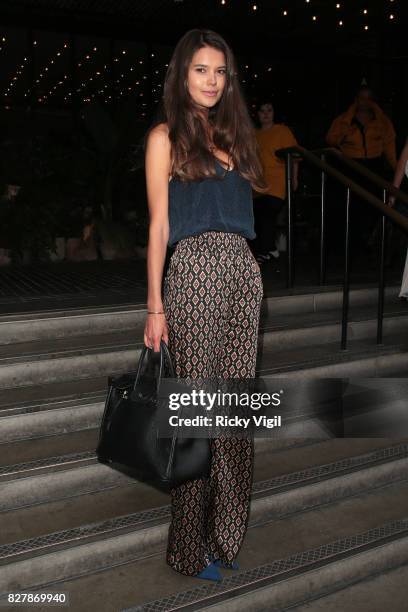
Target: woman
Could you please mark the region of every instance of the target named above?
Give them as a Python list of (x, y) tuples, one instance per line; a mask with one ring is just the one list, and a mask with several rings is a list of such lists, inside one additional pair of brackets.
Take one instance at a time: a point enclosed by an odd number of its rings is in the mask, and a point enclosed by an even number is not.
[[(222, 37), (212, 31), (195, 29), (186, 33), (177, 44), (166, 74), (163, 99), (164, 121), (150, 129), (146, 139), (146, 177), (150, 220), (147, 252), (148, 290), (148, 312), (144, 334), (144, 343), (158, 352), (161, 339), (168, 344), (177, 378), (254, 378), (260, 306), (263, 292), (260, 270), (245, 240), (254, 237), (251, 186), (260, 189), (265, 188), (250, 119), (240, 90), (234, 56)], [(172, 515), (167, 548), (167, 562), (173, 569), (184, 574), (214, 580), (221, 579), (218, 566), (236, 567), (234, 560), (241, 546), (247, 526), (253, 467), (253, 442), (249, 439), (217, 438), (211, 440), (212, 459), (210, 478), (189, 481), (171, 490)], [(176, 247), (170, 261), (161, 298), (161, 284), (167, 244)]]
[[(285, 203), (286, 193), (286, 175), (285, 162), (277, 157), (275, 153), (278, 149), (297, 146), (296, 138), (288, 127), (274, 121), (274, 109), (272, 103), (267, 100), (258, 104), (258, 117), (261, 128), (256, 130), (256, 137), (258, 144), (265, 177), (268, 184), (267, 193), (263, 195), (255, 194), (254, 202), (255, 226), (257, 238), (253, 245), (258, 263), (261, 264), (273, 257), (278, 259), (279, 255), (276, 245), (277, 234), (276, 227), (276, 220)], [(298, 186), (298, 163), (295, 159), (293, 166), (293, 189), (296, 190)]]
[[(408, 137), (402, 151), (396, 167), (393, 184), (396, 188), (400, 188), (403, 178), (405, 173), (408, 178)], [(400, 292), (399, 297), (403, 298), (408, 299), (408, 250), (407, 253)], [(389, 201), (389, 205), (392, 206), (395, 204), (395, 198), (392, 196), (390, 196)]]

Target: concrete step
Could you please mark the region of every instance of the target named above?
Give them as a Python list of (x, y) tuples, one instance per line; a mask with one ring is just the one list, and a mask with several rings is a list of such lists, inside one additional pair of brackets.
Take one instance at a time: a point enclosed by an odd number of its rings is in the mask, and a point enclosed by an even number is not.
[[(41, 587), (68, 593), (70, 606), (77, 612), (96, 609), (105, 612), (121, 610), (136, 611), (204, 610), (251, 611), (281, 610), (305, 602), (311, 595), (315, 598), (408, 562), (408, 483), (405, 481), (359, 491), (356, 495), (331, 499), (332, 504), (317, 505), (306, 511), (252, 520), (238, 559), (241, 568), (237, 573), (222, 569), (223, 581), (217, 585), (176, 573), (164, 563), (166, 531), (144, 543), (143, 554), (138, 556), (134, 548), (115, 556), (108, 538), (94, 550), (94, 565), (92, 571), (89, 565), (89, 555), (94, 545), (71, 547), (71, 554), (76, 553), (77, 563), (74, 568), (65, 549), (64, 564), (60, 552), (50, 552), (39, 557), (6, 565), (0, 576), (0, 592), (4, 593), (9, 589), (20, 590)], [(88, 554), (88, 566), (83, 558)]]
[(0, 408), (0, 444), (8, 443), (20, 440), (28, 440), (98, 428), (103, 414), (105, 397), (106, 393), (90, 395), (86, 398), (56, 398), (37, 403), (28, 403), (24, 405), (4, 406)]
[[(268, 345), (260, 350), (257, 373), (259, 377), (269, 378), (304, 379), (316, 378), (375, 377), (399, 377), (408, 372), (408, 342), (404, 335), (394, 335), (388, 338), (382, 345), (377, 345), (375, 338), (369, 338), (365, 340), (349, 340), (346, 350), (341, 350), (339, 342), (323, 344), (318, 344), (274, 351), (270, 351)], [(318, 330), (316, 330), (316, 340), (318, 337)]]
[[(54, 441), (54, 448), (48, 449), (55, 454), (46, 455), (44, 440), (48, 444), (48, 439), (37, 440), (25, 445), (25, 461), (17, 464), (13, 459), (22, 455), (21, 444), (3, 445), (4, 455), (10, 462), (0, 467), (0, 480), (2, 491), (0, 510), (4, 512), (22, 507), (53, 502), (61, 499), (78, 498), (78, 503), (82, 503), (82, 495), (133, 483), (134, 481), (107, 466), (98, 463), (94, 452), (96, 445), (97, 431), (90, 431), (85, 440), (83, 435), (67, 436), (70, 440), (63, 440), (61, 436)], [(296, 471), (325, 462), (330, 463), (353, 455), (376, 450), (389, 446), (389, 440), (380, 438), (347, 440), (341, 439), (318, 441), (307, 439), (294, 439), (276, 440), (256, 438), (255, 443), (255, 455), (256, 479), (262, 480), (281, 475), (289, 471)], [(77, 452), (55, 455), (56, 449), (71, 446), (76, 438), (79, 447)], [(143, 490), (144, 485), (137, 483)], [(149, 508), (154, 505), (151, 500)]]
[(96, 308), (75, 308), (63, 310), (49, 310), (29, 313), (25, 312), (0, 316), (0, 343), (5, 345), (29, 341), (59, 339), (75, 336), (84, 336), (96, 334), (100, 334), (133, 329), (140, 333), (145, 320), (146, 308), (144, 304), (128, 304), (120, 306), (112, 306)]
[[(94, 451), (97, 443), (98, 435), (98, 429), (95, 428), (82, 431), (72, 432), (66, 434), (22, 440), (0, 444), (0, 478), (4, 479), (6, 474), (15, 473), (31, 473), (35, 469), (39, 471), (41, 465), (52, 465), (63, 462), (56, 460), (56, 457), (70, 456), (87, 452)], [(30, 465), (37, 464), (37, 468)], [(12, 469), (12, 465), (17, 467)]]
[[(2, 491), (0, 502), (0, 511), (4, 511), (57, 500), (116, 487), (133, 482), (130, 478), (98, 462), (95, 453), (99, 432), (97, 428), (68, 434), (37, 438), (10, 443), (1, 444), (0, 482)], [(255, 441), (255, 455), (268, 451), (269, 454), (283, 450), (301, 447), (313, 443), (314, 439), (288, 438), (277, 440), (258, 437)]]
[[(18, 508), (67, 498), (116, 487), (134, 482), (130, 478), (98, 462), (95, 453), (99, 431), (95, 429), (84, 432), (80, 432), (1, 445), (0, 481), (2, 490), (0, 505), (0, 511), (16, 510)], [(285, 438), (278, 440), (263, 438), (255, 438), (255, 455), (267, 453), (271, 456), (276, 452), (285, 453), (279, 459), (284, 467), (273, 466), (274, 458), (266, 461), (267, 470), (273, 470), (274, 475), (281, 474), (283, 469), (289, 470), (287, 463), (289, 456), (299, 457), (298, 464), (290, 463), (290, 469), (300, 469), (305, 458), (298, 448), (321, 442), (310, 438)], [(387, 439), (374, 438), (372, 439), (351, 441), (353, 452), (369, 449), (381, 448), (389, 443)], [(344, 440), (338, 439), (330, 446), (329, 461), (348, 452), (348, 447)], [(307, 453), (309, 465), (318, 463), (322, 458), (321, 453), (327, 447), (318, 445), (313, 461)], [(69, 491), (65, 490), (69, 483)], [(295, 455), (289, 455), (292, 450)]]
[[(358, 447), (367, 449), (368, 441), (349, 441), (347, 446), (333, 445), (333, 441), (324, 447), (311, 447), (285, 452), (292, 460), (283, 461), (281, 452), (278, 463), (272, 454), (265, 453), (258, 462), (252, 498), (250, 522), (252, 526), (264, 524), (281, 517), (314, 508), (322, 504), (337, 503), (340, 499), (364, 494), (369, 491), (399, 482), (404, 491), (401, 497), (408, 504), (406, 486), (400, 483), (407, 477), (408, 459), (408, 444), (387, 446), (356, 455)], [(163, 548), (166, 538), (170, 508), (165, 505), (125, 515), (116, 513), (115, 518), (34, 537), (30, 539), (8, 542), (0, 547), (0, 592), (49, 584), (108, 568), (114, 565), (129, 562)], [(24, 524), (24, 511), (29, 522), (29, 510), (20, 511), (20, 519)], [(280, 529), (271, 530), (283, 545)], [(271, 547), (260, 546), (259, 554), (275, 549)], [(302, 464), (302, 470), (289, 471), (297, 462)], [(337, 460), (323, 464), (322, 459), (337, 456)], [(55, 513), (50, 513), (50, 527), (56, 523)], [(18, 531), (18, 518), (9, 527)], [(320, 463), (313, 465), (313, 458), (320, 457)], [(399, 508), (400, 513), (407, 511), (403, 503)], [(319, 521), (314, 530), (323, 528)], [(148, 580), (149, 574), (143, 571), (143, 577)], [(299, 543), (295, 534), (293, 542)], [(2, 518), (13, 515), (5, 513)], [(68, 490), (78, 492), (75, 487)], [(312, 467), (304, 468), (310, 462)], [(332, 533), (327, 527), (327, 534)], [(66, 489), (70, 483), (65, 482)]]
[[(340, 351), (340, 335), (335, 343), (332, 339), (339, 333), (340, 327), (337, 314), (331, 324), (321, 321), (312, 327), (305, 322), (298, 328), (294, 327), (294, 321), (287, 325), (285, 330), (273, 328), (260, 330), (259, 345), (258, 371), (261, 375), (298, 370), (314, 369), (313, 374), (319, 376), (326, 375), (316, 369), (328, 361), (336, 368), (338, 364), (360, 361), (364, 371), (371, 372), (373, 367), (386, 375), (391, 375), (395, 369), (401, 370), (408, 365), (408, 331), (405, 327), (408, 316), (394, 313), (387, 316), (384, 322), (384, 341), (382, 345), (375, 345), (375, 320), (353, 321), (347, 351)], [(137, 336), (128, 331), (89, 337), (75, 336), (69, 338), (36, 342), (20, 343), (0, 348), (0, 389), (24, 387), (101, 377), (135, 369), (143, 344)], [(355, 366), (350, 364), (342, 371), (355, 372)], [(381, 355), (387, 355), (386, 360), (381, 360)], [(329, 376), (334, 376), (332, 367)], [(350, 374), (336, 374), (344, 377)], [(285, 338), (292, 337), (286, 343)]]
[[(267, 319), (261, 319), (260, 332), (260, 342), (274, 350), (286, 349), (292, 347), (300, 347), (315, 344), (317, 335), (321, 344), (330, 343), (340, 343), (342, 314), (340, 309), (332, 309), (326, 311), (301, 314), (303, 313), (269, 315)], [(375, 304), (355, 307), (349, 316), (348, 331), (349, 340), (369, 339), (376, 338), (377, 328), (377, 309)], [(389, 304), (383, 318), (383, 339), (397, 333), (408, 338), (408, 302), (404, 304), (398, 303)]]
[[(309, 512), (258, 526), (249, 531), (240, 555), (241, 571), (233, 573), (223, 569), (224, 580), (217, 586), (188, 586), (188, 580), (181, 578), (178, 593), (175, 587), (172, 593), (168, 586), (176, 581), (169, 578), (155, 591), (150, 580), (143, 585), (135, 578), (133, 606), (120, 606), (123, 612), (139, 612), (159, 609), (184, 611), (197, 609), (221, 612), (265, 612), (286, 610), (310, 597), (315, 597), (378, 574), (408, 562), (408, 484), (391, 486)], [(173, 571), (164, 567), (163, 559), (152, 557), (138, 566), (138, 572), (146, 576), (158, 576), (159, 571), (165, 578)], [(79, 588), (79, 581), (71, 581), (67, 586)], [(148, 601), (146, 594), (154, 592), (154, 599)], [(373, 601), (374, 594), (370, 593), (368, 601)]]
[[(106, 378), (3, 390), (0, 394), (0, 445), (20, 441), (45, 438), (44, 443), (50, 448), (48, 440), (55, 436), (90, 430), (99, 428), (104, 408), (106, 393)], [(397, 378), (357, 379), (356, 384), (353, 383), (354, 377), (350, 378), (344, 401), (358, 401), (359, 413), (353, 415), (354, 432), (347, 428), (347, 435), (374, 436), (383, 435), (391, 438), (400, 435), (402, 431), (408, 432), (408, 415), (405, 410), (405, 397), (408, 390), (406, 372), (400, 374)], [(323, 422), (314, 421), (310, 413), (317, 410), (317, 396), (314, 382), (304, 377), (296, 381), (296, 394), (291, 396), (294, 412), (286, 416), (282, 411), (285, 422), (281, 432), (275, 431), (275, 440), (280, 440), (283, 445), (288, 438), (320, 438), (333, 437), (323, 431)], [(367, 413), (375, 414), (378, 423), (378, 417), (382, 416), (382, 430), (369, 431)], [(293, 392), (293, 381), (285, 373), (279, 382), (285, 386), (288, 382)], [(274, 374), (263, 376), (270, 392)], [(303, 408), (303, 415), (295, 408), (300, 398)], [(86, 392), (87, 382), (94, 391)], [(6, 463), (21, 462), (16, 456), (13, 460)], [(347, 424), (351, 423), (351, 415), (347, 414)], [(309, 398), (308, 403), (304, 402), (302, 395)], [(7, 454), (3, 446), (3, 457)], [(358, 393), (358, 400), (353, 399)], [(103, 386), (98, 392), (98, 386)], [(355, 417), (359, 417), (358, 424)]]
[(317, 600), (313, 600), (291, 609), (292, 612), (339, 612), (349, 610), (356, 612), (383, 612), (388, 609), (394, 612), (406, 612), (407, 607), (406, 592), (408, 581), (408, 563), (397, 568), (355, 583), (345, 588), (340, 588), (333, 593), (322, 597)]
[[(140, 336), (145, 319), (146, 311), (145, 304), (136, 304), (114, 305), (99, 307), (55, 309), (35, 312), (14, 313), (0, 316), (0, 344), (9, 344), (39, 340), (46, 340), (106, 333), (133, 329), (137, 336)], [(342, 298), (341, 288), (328, 286), (305, 289), (293, 289), (283, 292), (278, 290), (275, 295), (263, 299), (263, 317), (269, 316), (321, 312), (330, 309), (341, 308)], [(376, 304), (378, 291), (375, 287), (368, 286), (350, 289), (350, 308)], [(391, 306), (402, 303), (398, 300), (399, 286), (386, 287), (386, 304)]]

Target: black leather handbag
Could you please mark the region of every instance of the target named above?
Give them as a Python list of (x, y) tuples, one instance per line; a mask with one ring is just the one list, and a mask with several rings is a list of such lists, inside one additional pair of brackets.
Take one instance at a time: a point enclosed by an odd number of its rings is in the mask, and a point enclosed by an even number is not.
[(209, 438), (187, 438), (179, 436), (176, 426), (172, 432), (172, 437), (159, 437), (160, 418), (164, 419), (159, 410), (166, 410), (158, 396), (160, 383), (167, 371), (171, 378), (175, 378), (174, 370), (166, 343), (161, 341), (160, 352), (155, 352), (144, 345), (136, 371), (109, 378), (109, 385), (96, 453), (99, 461), (129, 475), (162, 491), (169, 492), (171, 488), (179, 485), (188, 480), (209, 476), (211, 457)]

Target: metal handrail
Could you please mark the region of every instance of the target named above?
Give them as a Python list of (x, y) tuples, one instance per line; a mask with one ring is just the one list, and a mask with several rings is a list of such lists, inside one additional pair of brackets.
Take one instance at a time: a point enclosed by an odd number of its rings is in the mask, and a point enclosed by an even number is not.
[[(379, 209), (382, 214), (379, 249), (380, 261), (378, 295), (377, 324), (377, 344), (382, 343), (385, 282), (385, 253), (386, 217), (390, 218), (399, 228), (408, 233), (408, 219), (397, 211), (387, 204), (387, 194), (390, 193), (396, 198), (408, 204), (408, 196), (393, 185), (351, 159), (346, 158), (343, 154), (335, 149), (326, 148), (311, 152), (299, 146), (277, 150), (275, 154), (286, 162), (286, 179), (288, 203), (288, 249), (287, 253), (288, 261), (287, 283), (290, 288), (293, 283), (293, 192), (292, 159), (304, 159), (321, 170), (321, 227), (320, 250), (320, 284), (324, 284), (325, 272), (325, 237), (326, 197), (325, 193), (326, 181), (326, 174), (331, 176), (346, 187), (346, 216), (345, 255), (341, 336), (341, 349), (345, 350), (347, 346), (348, 314), (350, 277), (350, 258), (349, 247), (350, 233), (349, 229), (350, 217), (350, 192), (354, 192), (362, 199)], [(327, 154), (334, 154), (351, 167), (383, 189), (383, 202), (378, 198), (326, 162)]]
[(318, 154), (333, 155), (340, 159), (345, 164), (367, 178), (376, 185), (384, 189), (389, 193), (406, 204), (408, 204), (408, 194), (395, 187), (392, 183), (374, 173), (374, 172), (368, 169), (357, 161), (346, 156), (342, 152), (335, 148), (323, 148), (325, 149), (313, 150), (313, 153)]
[[(376, 207), (389, 217), (400, 227), (408, 233), (408, 219), (403, 215), (386, 204), (378, 198), (339, 171), (317, 157), (317, 155), (301, 147), (297, 146), (277, 150), (276, 155), (281, 158), (285, 158), (289, 155), (299, 158), (304, 158), (323, 171), (336, 179), (363, 199)], [(400, 190), (396, 188), (386, 181), (382, 185), (382, 180), (378, 178), (378, 184), (388, 191), (400, 199), (408, 203), (408, 197)], [(376, 175), (356, 164), (363, 174), (372, 174)], [(323, 154), (328, 150), (324, 149), (319, 151)]]

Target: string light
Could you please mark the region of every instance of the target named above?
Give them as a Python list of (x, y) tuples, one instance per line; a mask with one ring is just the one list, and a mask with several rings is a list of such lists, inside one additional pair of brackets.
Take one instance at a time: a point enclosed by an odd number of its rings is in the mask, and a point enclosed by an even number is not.
[[(109, 85), (104, 84), (105, 76), (111, 70), (106, 64), (93, 72), (90, 66), (94, 54), (99, 49), (95, 46), (76, 63), (79, 68), (87, 68), (78, 86), (77, 93), (80, 94), (79, 99), (87, 103), (100, 96), (107, 101), (113, 98), (126, 96), (129, 92), (138, 92), (134, 95), (144, 96), (140, 89), (148, 78), (146, 75), (139, 75), (140, 81), (133, 81), (137, 74), (137, 69), (144, 66), (144, 59), (134, 58), (134, 66), (122, 66), (121, 61), (124, 56), (131, 58), (131, 49), (117, 48), (116, 55), (112, 60), (115, 64), (115, 72), (119, 73), (114, 82), (110, 81)], [(36, 77), (35, 82), (39, 84), (51, 75), (68, 44), (64, 43), (63, 48), (57, 51)], [(47, 84), (47, 93), (42, 92), (42, 86), (37, 98), (40, 104), (47, 101), (58, 92), (61, 92), (61, 87), (67, 83), (68, 76), (59, 74), (60, 80), (53, 85)], [(368, 2), (365, 3), (356, 10), (367, 18), (360, 21), (360, 28), (367, 31), (374, 27), (367, 15), (373, 16), (368, 8)], [(15, 90), (25, 66), (26, 58), (10, 79), (5, 96), (9, 95)], [(168, 67), (167, 63), (161, 66), (160, 70), (152, 70), (153, 79), (151, 85), (151, 92), (160, 96), (162, 83), (157, 83), (158, 75)], [(343, 16), (344, 2), (336, 2), (332, 4), (338, 12), (334, 23), (339, 27), (344, 27), (347, 22)], [(323, 18), (316, 4), (312, 5), (311, 0), (305, 0), (305, 4), (311, 5), (311, 11), (308, 15), (314, 23), (318, 22), (322, 25)], [(389, 21), (397, 21), (396, 4), (393, 4), (385, 18)], [(72, 97), (73, 93), (64, 89), (62, 96), (64, 101), (68, 102)], [(285, 2), (287, 9), (281, 8), (281, 17), (288, 17), (291, 7)], [(257, 2), (249, 5), (250, 10), (255, 11), (260, 10)], [(272, 71), (271, 67), (263, 66), (263, 73)], [(6, 38), (0, 36), (0, 52), (2, 43), (6, 43)], [(252, 74), (251, 79), (258, 79), (259, 70), (257, 74)], [(35, 47), (38, 43), (35, 39), (31, 44)], [(148, 57), (154, 58), (155, 53), (149, 53)], [(29, 88), (24, 95), (25, 98), (31, 90)], [(113, 84), (114, 90), (107, 96)], [(226, 0), (221, 0), (222, 5), (226, 5)], [(241, 83), (247, 83), (244, 78)], [(88, 94), (87, 87), (91, 88)], [(395, 0), (389, 0), (390, 4)], [(245, 65), (247, 71), (249, 66)], [(365, 4), (367, 8), (363, 8)]]
[(22, 61), (22, 64), (20, 64), (19, 69), (16, 70), (15, 75), (12, 76), (8, 85), (8, 86), (5, 91), (4, 96), (8, 97), (8, 94), (12, 92), (16, 84), (23, 72), (26, 66), (26, 62), (28, 61), (28, 57), (24, 57)]
[[(56, 58), (60, 58), (62, 54), (69, 46), (67, 42), (64, 42), (61, 49), (56, 52), (53, 58), (49, 61), (50, 65), (54, 65), (55, 64), (55, 60)], [(45, 75), (45, 73), (49, 72), (49, 68), (48, 66), (44, 66), (43, 70), (39, 73), (38, 77), (35, 79), (35, 83), (38, 85)], [(30, 94), (30, 89), (27, 89), (25, 93), (24, 92), (24, 97), (28, 97), (29, 92)], [(37, 46), (37, 42), (35, 39), (33, 42), (33, 46)]]

